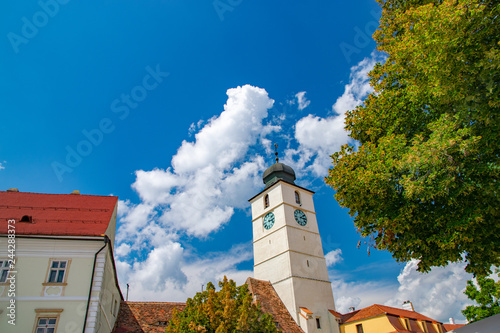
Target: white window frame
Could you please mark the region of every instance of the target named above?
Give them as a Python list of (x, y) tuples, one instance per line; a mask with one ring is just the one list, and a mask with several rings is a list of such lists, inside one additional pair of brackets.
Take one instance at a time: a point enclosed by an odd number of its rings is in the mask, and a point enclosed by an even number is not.
[[(55, 333), (57, 328), (57, 317), (49, 316), (39, 316), (41, 317), (36, 317), (36, 320), (35, 333)], [(47, 320), (47, 324), (40, 324), (41, 319), (42, 320)], [(52, 319), (54, 322), (53, 324), (49, 324)], [(50, 331), (49, 332), (50, 329), (54, 329)]]
[[(63, 309), (55, 309), (39, 308), (35, 310), (36, 315), (34, 325), (32, 333), (47, 333), (48, 329), (54, 328), (54, 330), (50, 332), (56, 333), (61, 313), (63, 312)], [(50, 324), (40, 325), (40, 320), (42, 319), (52, 320), (55, 319), (55, 324)]]
[[(68, 274), (71, 261), (70, 259), (56, 258), (51, 258), (50, 260), (44, 285), (51, 285), (55, 284), (57, 285), (66, 284)], [(59, 277), (61, 270), (63, 273), (61, 282)], [(51, 282), (52, 272), (55, 272), (54, 279)], [(64, 263), (64, 267), (60, 267), (62, 262)], [(53, 267), (57, 261), (57, 267)]]

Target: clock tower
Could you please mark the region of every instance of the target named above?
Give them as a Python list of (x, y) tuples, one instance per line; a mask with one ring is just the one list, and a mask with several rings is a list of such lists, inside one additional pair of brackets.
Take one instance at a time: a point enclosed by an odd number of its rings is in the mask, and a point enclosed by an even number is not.
[(270, 282), (294, 319), (306, 333), (315, 332), (340, 332), (335, 316), (328, 310), (335, 310), (333, 295), (329, 279), (316, 217), (313, 200), (313, 192), (295, 184), (295, 174), (292, 168), (282, 163), (276, 162), (264, 172), (263, 179), (265, 186), (264, 190), (249, 200), (251, 204), (252, 212), (254, 263), (254, 278)]

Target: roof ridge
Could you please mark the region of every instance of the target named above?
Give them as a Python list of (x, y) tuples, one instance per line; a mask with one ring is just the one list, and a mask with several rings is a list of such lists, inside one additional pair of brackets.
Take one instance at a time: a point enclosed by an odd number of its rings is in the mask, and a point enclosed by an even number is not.
[(121, 301), (127, 304), (186, 304), (186, 302), (166, 302), (148, 301)]
[(81, 194), (61, 193), (48, 193), (32, 192), (28, 192), (22, 191), (16, 192), (4, 191), (0, 191), (0, 195), (2, 193), (9, 193), (9, 195), (19, 195), (26, 194), (45, 195), (69, 195), (77, 197), (78, 196), (83, 196), (102, 197), (113, 197), (118, 198), (118, 196), (114, 195), (103, 195), (85, 194)]
[[(387, 314), (396, 314), (393, 312), (400, 312), (399, 316), (402, 313), (406, 315), (407, 317), (419, 320), (422, 320), (414, 317), (425, 318), (426, 322), (427, 321), (435, 322), (440, 323), (440, 322), (427, 316), (415, 311), (399, 308), (392, 307), (387, 305), (377, 304), (373, 304), (375, 305), (382, 311)], [(394, 310), (392, 313), (387, 311), (388, 309), (386, 308), (389, 308), (389, 310)]]

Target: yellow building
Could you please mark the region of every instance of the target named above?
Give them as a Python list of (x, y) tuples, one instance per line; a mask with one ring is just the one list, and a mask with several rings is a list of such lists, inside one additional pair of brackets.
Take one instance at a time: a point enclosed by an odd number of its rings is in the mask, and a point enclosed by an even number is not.
[(414, 311), (401, 309), (382, 305), (374, 304), (374, 305), (355, 311), (342, 315), (335, 313), (331, 313), (340, 319), (340, 325), (341, 333), (390, 333), (394, 332), (405, 333), (442, 333), (446, 332), (442, 323)]
[(50, 194), (24, 193), (12, 189), (5, 192), (0, 191), (0, 332), (44, 333), (65, 332), (111, 332), (115, 323), (120, 303), (123, 299), (118, 286), (112, 248), (115, 234), (117, 206), (117, 197), (81, 195), (77, 192), (70, 194)]

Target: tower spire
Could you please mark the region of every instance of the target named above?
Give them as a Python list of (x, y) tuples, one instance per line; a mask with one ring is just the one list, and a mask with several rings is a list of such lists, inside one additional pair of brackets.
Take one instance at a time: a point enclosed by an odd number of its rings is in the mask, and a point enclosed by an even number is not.
[(283, 180), (293, 185), (296, 178), (294, 170), (291, 167), (279, 162), (278, 151), (278, 144), (274, 142), (275, 152), (275, 160), (276, 162), (272, 165), (264, 172), (263, 177), (263, 181), (267, 189), (269, 187), (278, 181)]

